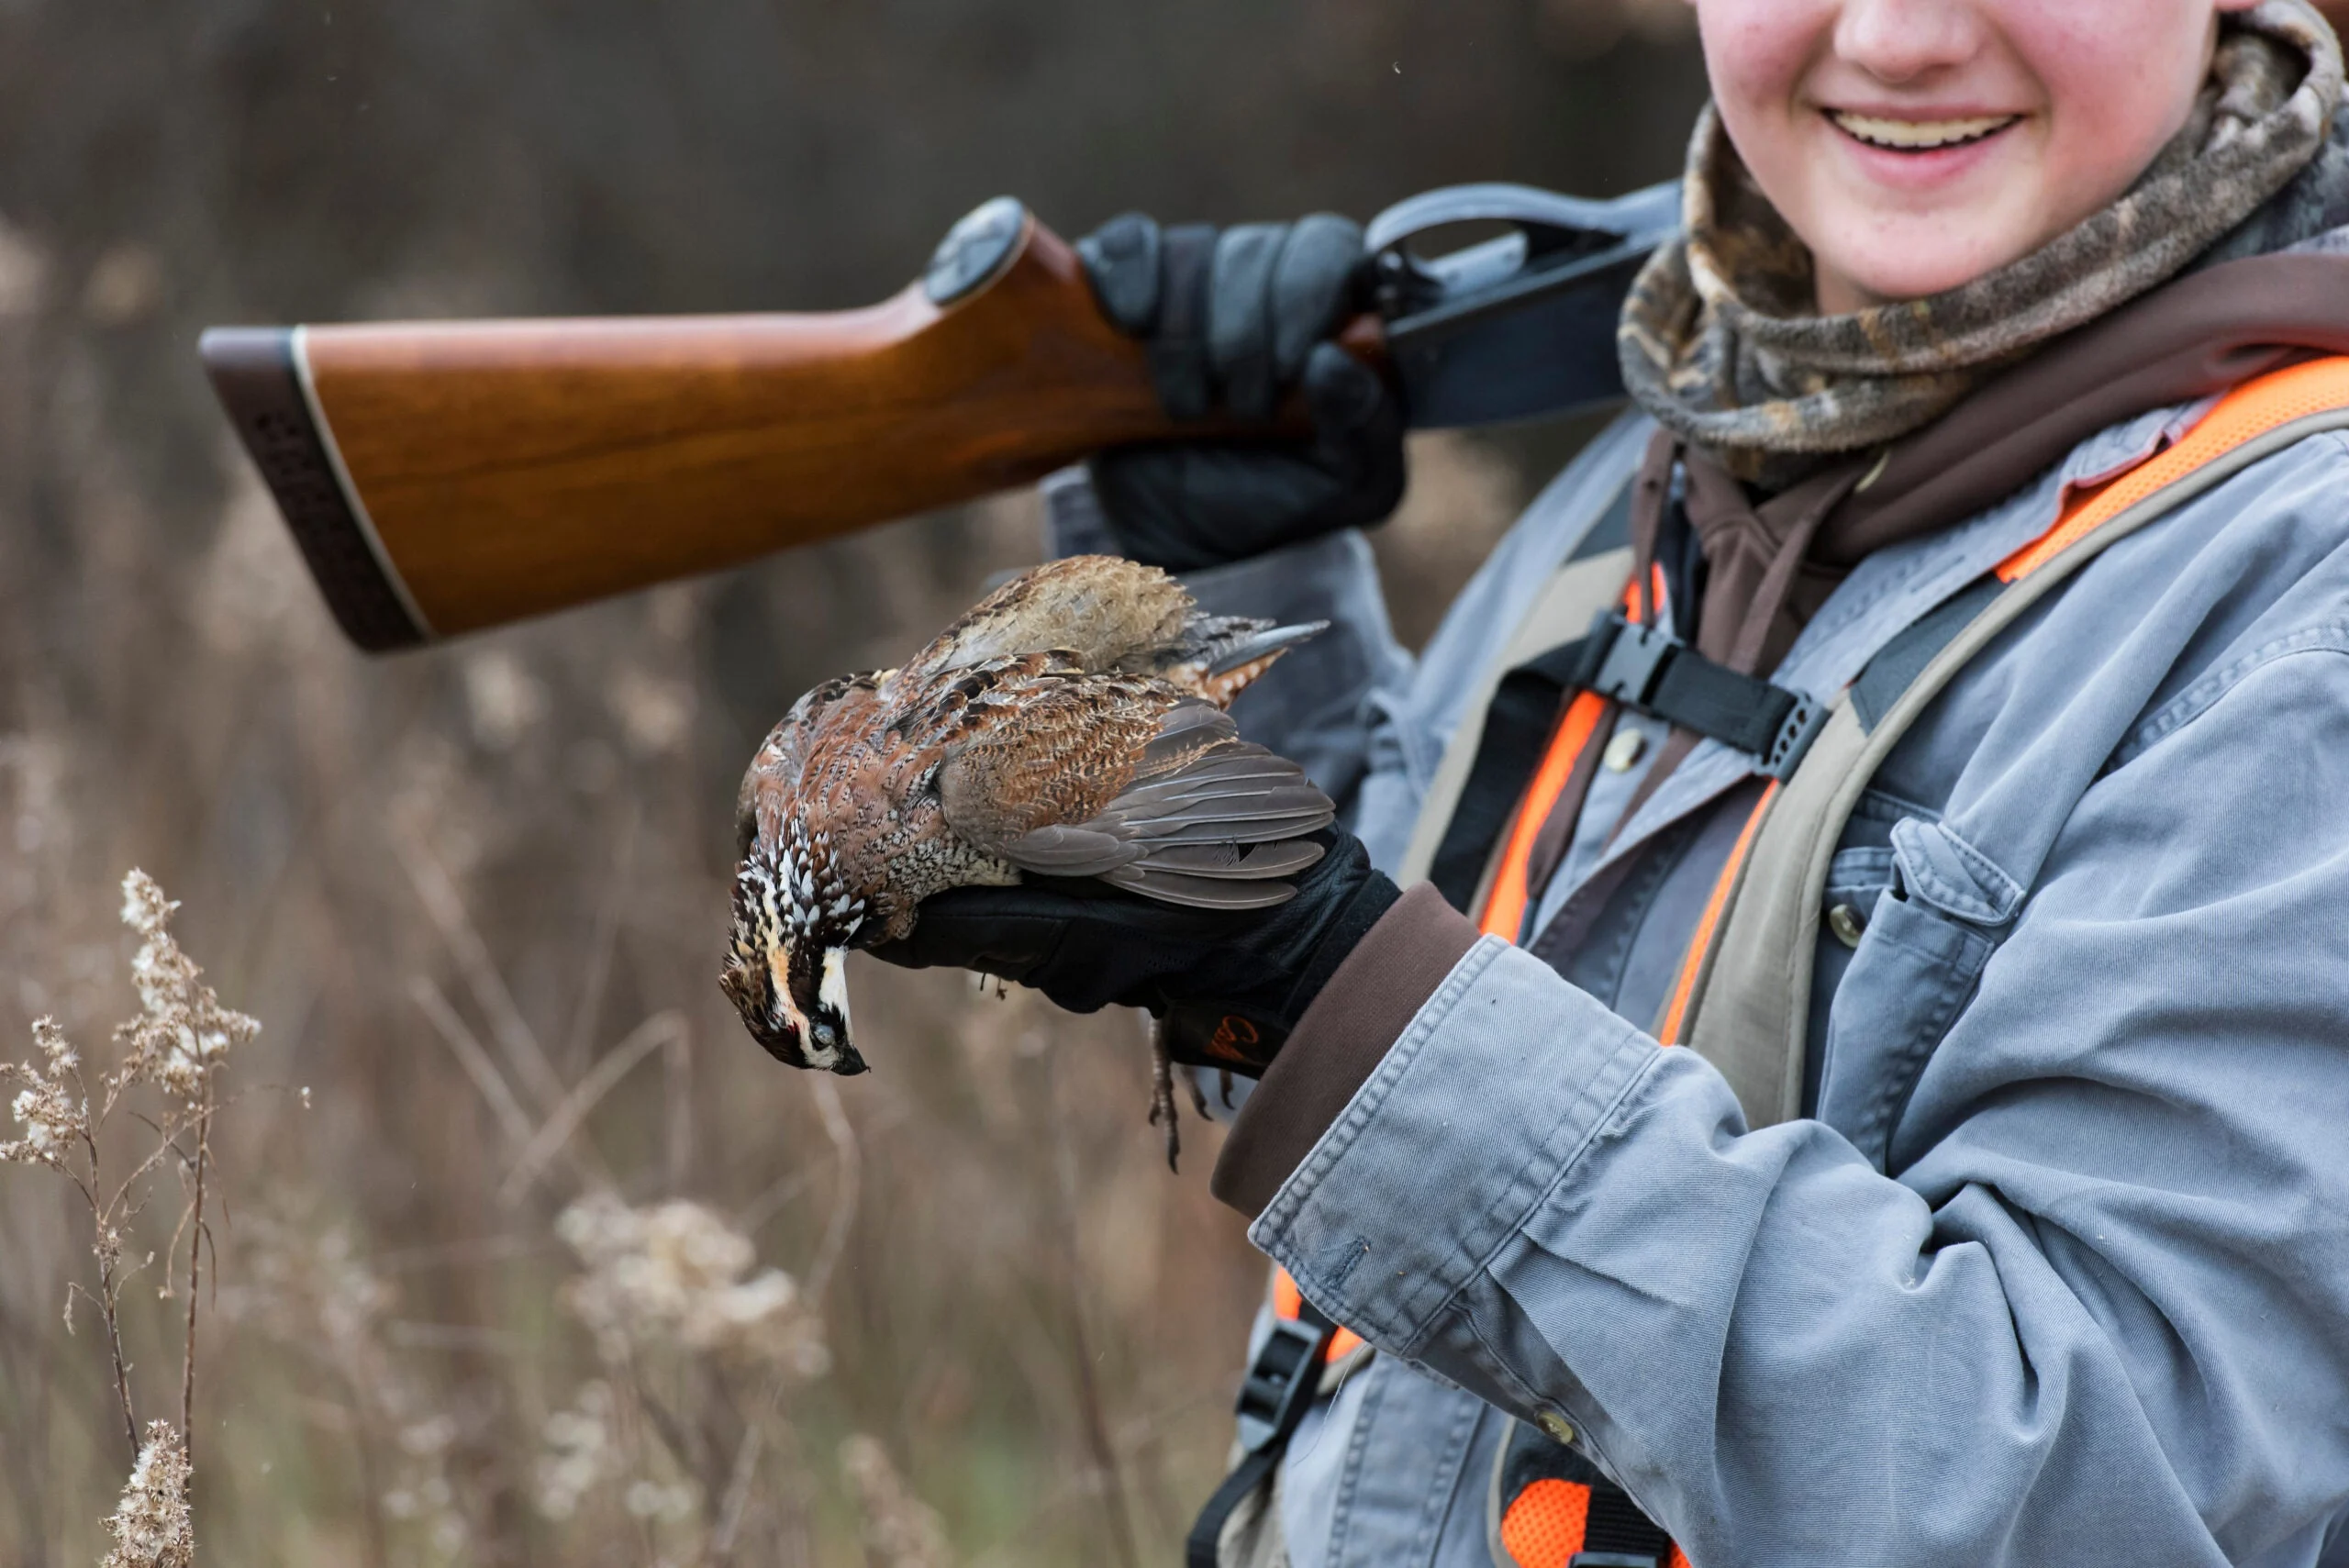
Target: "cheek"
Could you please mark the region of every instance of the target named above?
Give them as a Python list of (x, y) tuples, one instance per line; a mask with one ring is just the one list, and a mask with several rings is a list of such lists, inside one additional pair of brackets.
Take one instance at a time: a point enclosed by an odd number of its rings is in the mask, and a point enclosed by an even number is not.
[(1767, 159), (1773, 149), (1764, 143), (1785, 137), (1799, 86), (1814, 61), (1831, 45), (1837, 6), (1834, 0), (1695, 0), (1712, 95), (1748, 162)]
[(1832, 50), (1835, 23), (1844, 0), (1696, 0), (1713, 99), (1726, 130), (1745, 165), (1788, 221), (1801, 232), (1818, 205), (1815, 132), (1803, 95), (1804, 84)]
[(2041, 206), (2046, 214), (2045, 235), (2052, 238), (2119, 197), (2184, 126), (2209, 72), (2212, 9), (2208, 0), (2009, 0), (2004, 28), (2016, 54), (2040, 80), (2048, 104), (2048, 123), (2040, 151)]

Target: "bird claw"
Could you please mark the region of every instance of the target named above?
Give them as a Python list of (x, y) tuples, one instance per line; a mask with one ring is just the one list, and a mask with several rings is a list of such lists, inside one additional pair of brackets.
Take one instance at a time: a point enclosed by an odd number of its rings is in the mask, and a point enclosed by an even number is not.
[(1178, 1174), (1180, 1141), (1173, 1083), (1174, 1072), (1167, 1025), (1163, 1019), (1152, 1019), (1150, 1025), (1152, 1089), (1148, 1125), (1163, 1127), (1169, 1170)]

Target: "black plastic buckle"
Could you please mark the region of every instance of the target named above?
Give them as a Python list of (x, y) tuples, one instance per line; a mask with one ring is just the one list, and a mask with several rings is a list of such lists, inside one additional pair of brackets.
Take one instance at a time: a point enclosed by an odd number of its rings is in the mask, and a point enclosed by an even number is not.
[(1663, 1562), (1660, 1556), (1653, 1554), (1609, 1551), (1580, 1551), (1568, 1558), (1567, 1568), (1663, 1568)]
[(1650, 702), (1668, 663), (1677, 653), (1681, 645), (1664, 629), (1633, 624), (1618, 612), (1609, 611), (1596, 618), (1586, 644), (1584, 665), (1589, 675), (1576, 683), (1600, 695), (1642, 709)]
[(1809, 696), (1798, 694), (1793, 706), (1780, 726), (1766, 753), (1761, 758), (1763, 773), (1782, 783), (1789, 779), (1829, 719), (1829, 708)]
[(1236, 1405), (1237, 1436), (1242, 1452), (1252, 1452), (1286, 1438), (1309, 1405), (1319, 1379), (1323, 1356), (1331, 1330), (1294, 1320), (1276, 1319), (1241, 1383)]

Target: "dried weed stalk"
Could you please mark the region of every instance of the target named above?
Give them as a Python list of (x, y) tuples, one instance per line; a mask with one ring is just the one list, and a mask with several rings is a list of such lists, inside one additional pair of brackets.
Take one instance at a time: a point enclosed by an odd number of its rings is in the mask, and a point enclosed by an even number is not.
[(860, 1434), (842, 1442), (839, 1455), (841, 1473), (859, 1509), (865, 1553), (875, 1568), (953, 1568), (954, 1561), (940, 1515), (913, 1492), (878, 1440)]
[[(64, 1318), (70, 1330), (76, 1296), (95, 1305), (105, 1329), (119, 1413), (135, 1467), (109, 1529), (117, 1542), (106, 1568), (175, 1568), (193, 1561), (188, 1491), (202, 1261), (209, 1239), (205, 1209), (219, 1075), (233, 1052), (259, 1034), (255, 1019), (224, 1006), (170, 933), (175, 906), (146, 873), (134, 869), (124, 877), (121, 918), (142, 940), (131, 966), (141, 1011), (114, 1032), (125, 1054), (98, 1082), (95, 1106), (80, 1061), (59, 1023), (44, 1016), (32, 1025), (39, 1062), (0, 1063), (0, 1080), (22, 1084), (10, 1106), (23, 1137), (0, 1145), (0, 1162), (44, 1166), (63, 1175), (80, 1194), (91, 1215), (99, 1287), (69, 1283)], [(178, 1423), (150, 1421), (142, 1442), (123, 1344), (120, 1296), (128, 1281), (156, 1260), (153, 1251), (126, 1266), (126, 1233), (146, 1205), (153, 1173), (167, 1164), (178, 1168), (188, 1193), (167, 1254), (184, 1233), (189, 1238)], [(150, 1085), (161, 1099), (161, 1116), (139, 1118), (156, 1136), (152, 1150), (116, 1180), (103, 1153), (105, 1130), (129, 1090)], [(169, 1300), (177, 1287), (168, 1255), (160, 1296)]]
[[(684, 1199), (633, 1208), (607, 1190), (596, 1190), (566, 1207), (555, 1227), (583, 1268), (561, 1291), (563, 1304), (591, 1333), (607, 1375), (580, 1385), (570, 1407), (547, 1418), (537, 1476), (539, 1509), (551, 1521), (571, 1521), (594, 1495), (614, 1498), (634, 1529), (675, 1530), (701, 1544), (687, 1560), (724, 1561), (741, 1523), (749, 1486), (784, 1387), (824, 1376), (831, 1365), (822, 1323), (798, 1284), (779, 1268), (759, 1267), (751, 1241), (711, 1209)], [(700, 1375), (706, 1399), (731, 1406), (722, 1390), (746, 1373), (763, 1373), (766, 1396), (733, 1415), (739, 1432), (730, 1462), (700, 1435), (710, 1409), (678, 1409), (659, 1390)]]
[(516, 1208), (543, 1182), (573, 1188), (552, 1228), (580, 1268), (559, 1290), (562, 1306), (588, 1331), (600, 1370), (542, 1421), (534, 1491), (540, 1516), (609, 1550), (612, 1525), (634, 1534), (639, 1561), (724, 1563), (733, 1556), (752, 1514), (774, 1515), (772, 1494), (755, 1502), (761, 1460), (798, 1451), (781, 1407), (786, 1390), (826, 1375), (832, 1361), (818, 1304), (845, 1246), (858, 1191), (855, 1135), (836, 1095), (818, 1095), (826, 1131), (840, 1157), (835, 1210), (803, 1283), (777, 1267), (763, 1266), (745, 1228), (687, 1198), (634, 1205), (586, 1135), (587, 1117), (640, 1066), (658, 1054), (667, 1065), (669, 1184), (674, 1188), (691, 1135), (684, 1094), (691, 1058), (684, 1016), (656, 1011), (567, 1082), (517, 1006), (453, 881), (418, 843), (406, 845), (403, 862), (496, 1050), (493, 1051), (437, 984), (417, 975), (410, 992), (496, 1118), (511, 1155), (498, 1195), (501, 1207)]
[(223, 1306), (232, 1318), (252, 1321), (278, 1343), (302, 1355), (338, 1388), (357, 1445), (373, 1561), (387, 1559), (384, 1539), (397, 1529), (412, 1537), (414, 1561), (444, 1563), (462, 1560), (477, 1534), (458, 1491), (451, 1453), (459, 1434), (458, 1424), (389, 1345), (387, 1331), (397, 1294), (355, 1251), (347, 1229), (338, 1224), (319, 1226), (266, 1210), (245, 1220), (240, 1288), (224, 1296)]

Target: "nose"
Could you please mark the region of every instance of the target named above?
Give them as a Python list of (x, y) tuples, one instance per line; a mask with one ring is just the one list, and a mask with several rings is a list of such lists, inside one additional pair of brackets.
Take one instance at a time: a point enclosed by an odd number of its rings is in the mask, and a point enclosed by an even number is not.
[(1835, 29), (1834, 47), (1837, 57), (1888, 84), (1912, 83), (1938, 71), (1961, 67), (1982, 50), (1984, 24), (1976, 0), (1845, 0)]

